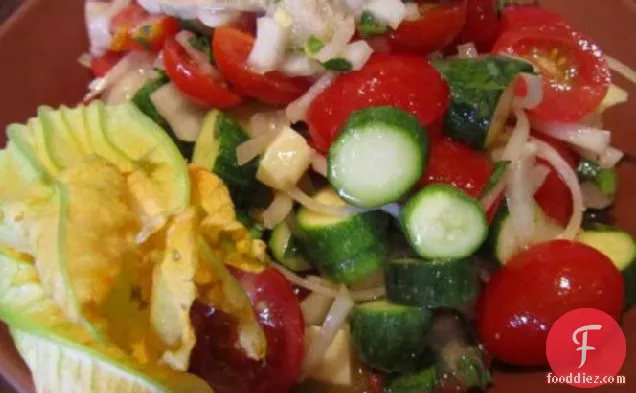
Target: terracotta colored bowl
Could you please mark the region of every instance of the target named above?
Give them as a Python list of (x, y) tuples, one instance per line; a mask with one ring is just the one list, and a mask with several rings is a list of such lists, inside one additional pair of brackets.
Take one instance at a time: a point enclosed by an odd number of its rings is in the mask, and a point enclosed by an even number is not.
[[(36, 106), (43, 104), (55, 106), (65, 103), (73, 105), (83, 94), (90, 75), (75, 61), (87, 48), (83, 19), (83, 0), (33, 0), (28, 2), (6, 23), (0, 27), (0, 130), (11, 122), (22, 121), (35, 114)], [(633, 0), (544, 0), (544, 5), (561, 13), (574, 25), (594, 38), (609, 55), (617, 57), (632, 67), (636, 67), (636, 53), (633, 46), (636, 41), (636, 7)], [(631, 102), (608, 111), (606, 119), (607, 128), (613, 131), (614, 144), (636, 157), (636, 130), (633, 123), (636, 110), (636, 88), (618, 76), (617, 81), (631, 93)], [(500, 372), (496, 373), (495, 384), (490, 393), (575, 392), (575, 388), (546, 384), (546, 372)], [(636, 163), (623, 163), (619, 169), (621, 181), (615, 212), (618, 225), (632, 233), (636, 233)], [(21, 393), (29, 393), (33, 391), (29, 373), (17, 354), (4, 327), (0, 326), (0, 373)], [(615, 385), (598, 388), (598, 392), (636, 392), (636, 309), (625, 315), (623, 324), (628, 346), (627, 359), (621, 372), (627, 379), (627, 385)], [(0, 137), (0, 145), (4, 143), (4, 132)]]

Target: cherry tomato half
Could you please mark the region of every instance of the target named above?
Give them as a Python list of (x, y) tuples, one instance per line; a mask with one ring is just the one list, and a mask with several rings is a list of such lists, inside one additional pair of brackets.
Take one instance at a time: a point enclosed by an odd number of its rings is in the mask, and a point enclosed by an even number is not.
[(471, 196), (475, 198), (479, 197), (483, 191), (491, 175), (493, 168), (493, 163), (483, 154), (461, 143), (448, 139), (431, 138), (430, 143), (429, 161), (423, 177), (420, 184), (425, 185), (435, 183), (442, 183), (451, 185), (464, 191)]
[(534, 116), (546, 120), (573, 122), (579, 121), (594, 111), (604, 98), (610, 83), (610, 73), (605, 58), (597, 45), (582, 34), (561, 25), (554, 26), (531, 26), (507, 31), (498, 39), (492, 53), (502, 53), (522, 57), (530, 61), (540, 70), (543, 77), (543, 102), (531, 111)]
[(605, 312), (618, 320), (623, 306), (623, 278), (611, 260), (596, 250), (581, 243), (563, 240), (555, 240), (536, 245), (512, 258), (496, 273), (488, 284), (479, 301), (477, 313), (477, 327), (480, 338), (488, 351), (498, 359), (510, 364), (526, 366), (539, 366), (547, 364), (545, 345), (550, 327), (566, 312), (579, 308), (595, 308)]
[(389, 42), (392, 49), (399, 51), (412, 51), (427, 54), (444, 48), (451, 43), (464, 26), (466, 19), (466, 0), (447, 0), (440, 2), (424, 2), (418, 4), (421, 17), (414, 21), (403, 21), (398, 28), (389, 34)]
[(305, 78), (289, 77), (277, 72), (269, 72), (262, 74), (251, 71), (245, 64), (254, 44), (254, 37), (236, 27), (219, 27), (214, 31), (212, 46), (216, 63), (224, 77), (240, 91), (261, 101), (273, 105), (285, 105), (304, 94), (310, 86), (310, 82)]
[(328, 151), (331, 144), (352, 112), (368, 107), (390, 105), (412, 113), (428, 128), (429, 134), (441, 134), (439, 127), (449, 101), (449, 89), (439, 73), (431, 66), (426, 58), (412, 55), (380, 53), (374, 55), (361, 70), (344, 74), (338, 77), (335, 82), (313, 101), (308, 111), (307, 118), (310, 128), (310, 134), (317, 149), (324, 153)]
[(499, 30), (499, 17), (495, 0), (467, 0), (467, 13), (466, 22), (463, 28), (457, 37), (453, 45), (465, 44), (465, 43), (473, 42), (479, 51), (489, 51), (496, 40)]
[(92, 57), (90, 67), (91, 67), (91, 71), (95, 77), (101, 77), (105, 75), (123, 58), (124, 54), (116, 52), (107, 52), (104, 56), (98, 57)]
[(111, 33), (113, 37), (109, 49), (113, 51), (144, 50), (159, 51), (168, 37), (173, 36), (179, 31), (180, 27), (179, 21), (175, 18), (167, 16), (152, 15), (149, 13), (137, 3), (132, 3), (117, 14), (112, 18), (110, 26)]
[(241, 101), (241, 97), (230, 90), (220, 76), (215, 74), (208, 74), (201, 70), (189, 56), (181, 45), (172, 36), (166, 40), (164, 48), (164, 59), (165, 70), (171, 80), (177, 87), (182, 92), (201, 105), (208, 107), (222, 108), (226, 108), (238, 105)]
[[(535, 200), (545, 214), (553, 219), (562, 226), (565, 227), (571, 218), (573, 211), (573, 205), (571, 192), (567, 185), (563, 182), (552, 165), (541, 159), (537, 159), (537, 163), (549, 166), (551, 170), (541, 187), (537, 191), (534, 196)], [(534, 137), (549, 143), (570, 166), (575, 169), (579, 160), (578, 154), (568, 147), (566, 143), (554, 139), (542, 134), (537, 133), (533, 133)]]
[(510, 30), (533, 26), (552, 26), (557, 25), (568, 26), (561, 16), (556, 13), (539, 6), (533, 5), (513, 5), (505, 7), (501, 14), (500, 29), (502, 33)]
[(261, 273), (255, 274), (233, 271), (248, 295), (261, 325), (265, 332), (268, 347), (265, 360), (258, 362), (247, 358), (236, 345), (238, 339), (235, 325), (230, 317), (200, 303), (195, 304), (191, 313), (193, 323), (197, 332), (197, 342), (192, 354), (191, 363), (191, 371), (208, 381), (217, 393), (279, 393), (288, 391), (299, 378), (304, 354), (304, 339), (305, 327), (300, 305), (289, 282), (275, 269), (269, 268)]

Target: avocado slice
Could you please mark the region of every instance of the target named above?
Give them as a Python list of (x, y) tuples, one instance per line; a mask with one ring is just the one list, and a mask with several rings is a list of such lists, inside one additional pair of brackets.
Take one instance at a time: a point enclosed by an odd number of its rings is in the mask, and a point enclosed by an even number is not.
[(66, 106), (59, 107), (59, 111), (64, 121), (73, 137), (78, 143), (82, 151), (86, 154), (94, 153), (94, 150), (91, 145), (87, 127), (84, 120), (84, 115), (85, 107), (82, 105), (74, 108), (70, 108)]
[(35, 119), (31, 119), (27, 126), (19, 124), (12, 124), (7, 129), (7, 133), (9, 140), (13, 143), (23, 156), (30, 164), (34, 168), (43, 174), (59, 174), (59, 169), (51, 158), (43, 138), (44, 137), (39, 122)]
[(106, 124), (106, 108), (102, 101), (94, 101), (84, 108), (84, 122), (86, 129), (86, 133), (92, 149), (92, 153), (97, 155), (117, 166), (122, 172), (132, 172), (134, 164), (108, 140), (105, 130)]
[(54, 161), (59, 168), (68, 168), (82, 161), (86, 154), (82, 149), (78, 141), (72, 133), (63, 118), (60, 112), (46, 106), (38, 107), (38, 118), (41, 122), (43, 131), (45, 135), (45, 141), (49, 144), (48, 149), (51, 154)]

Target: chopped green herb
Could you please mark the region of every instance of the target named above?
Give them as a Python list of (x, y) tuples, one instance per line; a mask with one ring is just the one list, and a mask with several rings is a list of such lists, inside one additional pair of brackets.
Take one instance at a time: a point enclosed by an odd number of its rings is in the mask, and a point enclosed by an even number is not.
[(215, 61), (213, 57), (213, 53), (210, 48), (211, 48), (210, 39), (204, 36), (195, 35), (189, 39), (189, 44), (195, 49), (201, 52), (207, 54), (212, 64), (215, 64)]
[(322, 64), (324, 68), (331, 71), (335, 71), (344, 72), (352, 70), (352, 65), (350, 61), (344, 58), (333, 58)]
[(312, 34), (307, 41), (306, 45), (306, 49), (309, 54), (314, 54), (321, 50), (325, 45), (324, 42), (319, 39), (313, 35)]
[(388, 26), (379, 24), (373, 14), (370, 11), (366, 10), (361, 13), (358, 29), (359, 33), (364, 37), (366, 37), (383, 34), (388, 31)]
[(182, 29), (192, 32), (198, 35), (201, 35), (207, 37), (211, 36), (212, 30), (211, 28), (203, 24), (197, 20), (189, 20), (181, 19), (180, 24)]
[(140, 45), (143, 49), (147, 50), (151, 50), (151, 46), (149, 40), (144, 36), (139, 36), (134, 36), (133, 38), (136, 43)]

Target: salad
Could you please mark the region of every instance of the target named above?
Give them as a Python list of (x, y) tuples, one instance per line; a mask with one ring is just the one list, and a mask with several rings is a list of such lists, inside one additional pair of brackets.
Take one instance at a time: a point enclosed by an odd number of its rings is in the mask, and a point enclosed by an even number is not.
[(611, 131), (603, 129), (602, 112), (627, 100), (627, 93), (612, 81), (612, 71), (636, 83), (636, 72), (605, 54), (591, 39), (556, 14), (528, 0), (452, 0), (428, 1), (370, 0), (86, 0), (89, 51), (78, 60), (95, 75), (82, 102), (74, 107), (40, 107), (35, 118), (6, 128), (8, 142), (0, 155), (0, 320), (7, 324), (18, 350), (32, 372), (36, 392), (159, 392), (276, 393), (295, 392), (438, 393), (486, 390), (493, 384), (492, 371), (501, 364), (517, 368), (548, 367), (545, 344), (550, 326), (563, 314), (577, 308), (596, 308), (619, 320), (636, 298), (636, 243), (632, 235), (612, 225), (607, 213), (619, 188), (616, 167), (626, 154), (611, 145)]

